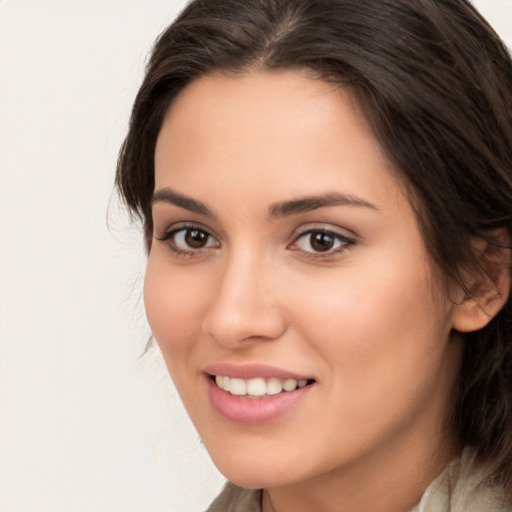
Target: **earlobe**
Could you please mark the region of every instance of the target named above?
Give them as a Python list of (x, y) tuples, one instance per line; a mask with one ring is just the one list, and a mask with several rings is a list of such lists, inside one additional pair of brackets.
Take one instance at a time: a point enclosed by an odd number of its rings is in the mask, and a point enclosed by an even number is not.
[(465, 283), (465, 291), (460, 288), (460, 296), (456, 303), (453, 318), (453, 328), (460, 332), (472, 332), (483, 328), (495, 317), (506, 303), (509, 297), (511, 285), (510, 237), (506, 229), (498, 229), (490, 233), (492, 242), (480, 238), (474, 240), (473, 246), (480, 265), (480, 271), (466, 276)]

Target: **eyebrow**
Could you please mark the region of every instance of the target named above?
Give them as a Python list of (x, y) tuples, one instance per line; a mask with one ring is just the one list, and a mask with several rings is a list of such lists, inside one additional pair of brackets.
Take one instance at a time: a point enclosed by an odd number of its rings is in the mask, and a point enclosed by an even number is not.
[[(321, 195), (304, 197), (288, 201), (281, 202), (273, 204), (269, 209), (269, 214), (271, 218), (280, 218), (307, 212), (326, 207), (340, 206), (361, 207), (378, 210), (376, 206), (367, 201), (352, 195), (333, 193), (328, 193)], [(169, 203), (195, 213), (208, 217), (213, 217), (213, 214), (207, 206), (201, 202), (167, 188), (163, 188), (154, 193), (151, 200), (151, 205), (158, 203)]]
[(151, 200), (151, 205), (158, 203), (168, 203), (207, 217), (213, 217), (213, 215), (206, 205), (196, 200), (176, 192), (168, 188), (163, 188), (154, 193)]
[(375, 210), (379, 209), (373, 204), (356, 196), (336, 193), (327, 193), (327, 194), (316, 196), (309, 196), (279, 203), (272, 205), (269, 210), (270, 216), (274, 218), (280, 218), (301, 213), (306, 213), (323, 207), (344, 206), (369, 208)]

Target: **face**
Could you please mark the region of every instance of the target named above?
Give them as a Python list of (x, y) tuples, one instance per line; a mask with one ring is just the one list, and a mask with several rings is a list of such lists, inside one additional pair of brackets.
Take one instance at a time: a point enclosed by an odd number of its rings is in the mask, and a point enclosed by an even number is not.
[(360, 468), (381, 458), (407, 456), (444, 442), (442, 425), (457, 371), (459, 349), (451, 338), (452, 304), (447, 293), (438, 286), (410, 203), (351, 94), (296, 71), (203, 77), (186, 88), (169, 110), (158, 138), (155, 157), (154, 234), (145, 279), (145, 303), (149, 322), (187, 411), (218, 468), (231, 480), (245, 487), (278, 487)]

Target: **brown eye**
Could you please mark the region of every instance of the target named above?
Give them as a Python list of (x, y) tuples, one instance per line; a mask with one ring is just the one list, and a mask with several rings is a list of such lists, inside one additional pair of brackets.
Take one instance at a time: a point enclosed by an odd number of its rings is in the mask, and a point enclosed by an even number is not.
[(184, 240), (187, 246), (193, 249), (199, 249), (207, 246), (210, 235), (206, 232), (202, 230), (196, 229), (187, 229), (184, 236)]
[(319, 230), (311, 230), (299, 235), (290, 248), (314, 255), (316, 254), (333, 255), (347, 248), (355, 243), (353, 240), (339, 233), (332, 231), (331, 230)]
[(328, 251), (332, 249), (334, 245), (336, 240), (334, 236), (328, 233), (320, 232), (310, 233), (310, 244), (313, 249), (318, 252), (324, 252)]
[(219, 242), (206, 230), (195, 227), (183, 227), (169, 232), (159, 239), (163, 242), (167, 243), (172, 250), (177, 253), (192, 253), (205, 249), (216, 248), (220, 247)]

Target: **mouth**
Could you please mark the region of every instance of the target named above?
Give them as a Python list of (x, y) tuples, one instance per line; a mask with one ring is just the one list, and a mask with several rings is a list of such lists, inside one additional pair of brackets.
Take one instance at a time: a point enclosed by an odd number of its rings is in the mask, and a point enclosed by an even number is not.
[(259, 398), (267, 396), (272, 396), (284, 393), (292, 392), (310, 385), (314, 383), (314, 379), (293, 379), (295, 378), (282, 379), (275, 377), (266, 378), (262, 377), (257, 377), (249, 379), (240, 378), (223, 375), (211, 375), (210, 378), (215, 383), (217, 387), (235, 396), (251, 398)]
[(206, 368), (206, 381), (211, 405), (218, 414), (230, 422), (254, 425), (271, 422), (292, 412), (311, 395), (310, 391), (315, 387), (316, 380), (273, 367), (262, 365), (237, 366), (220, 364)]

